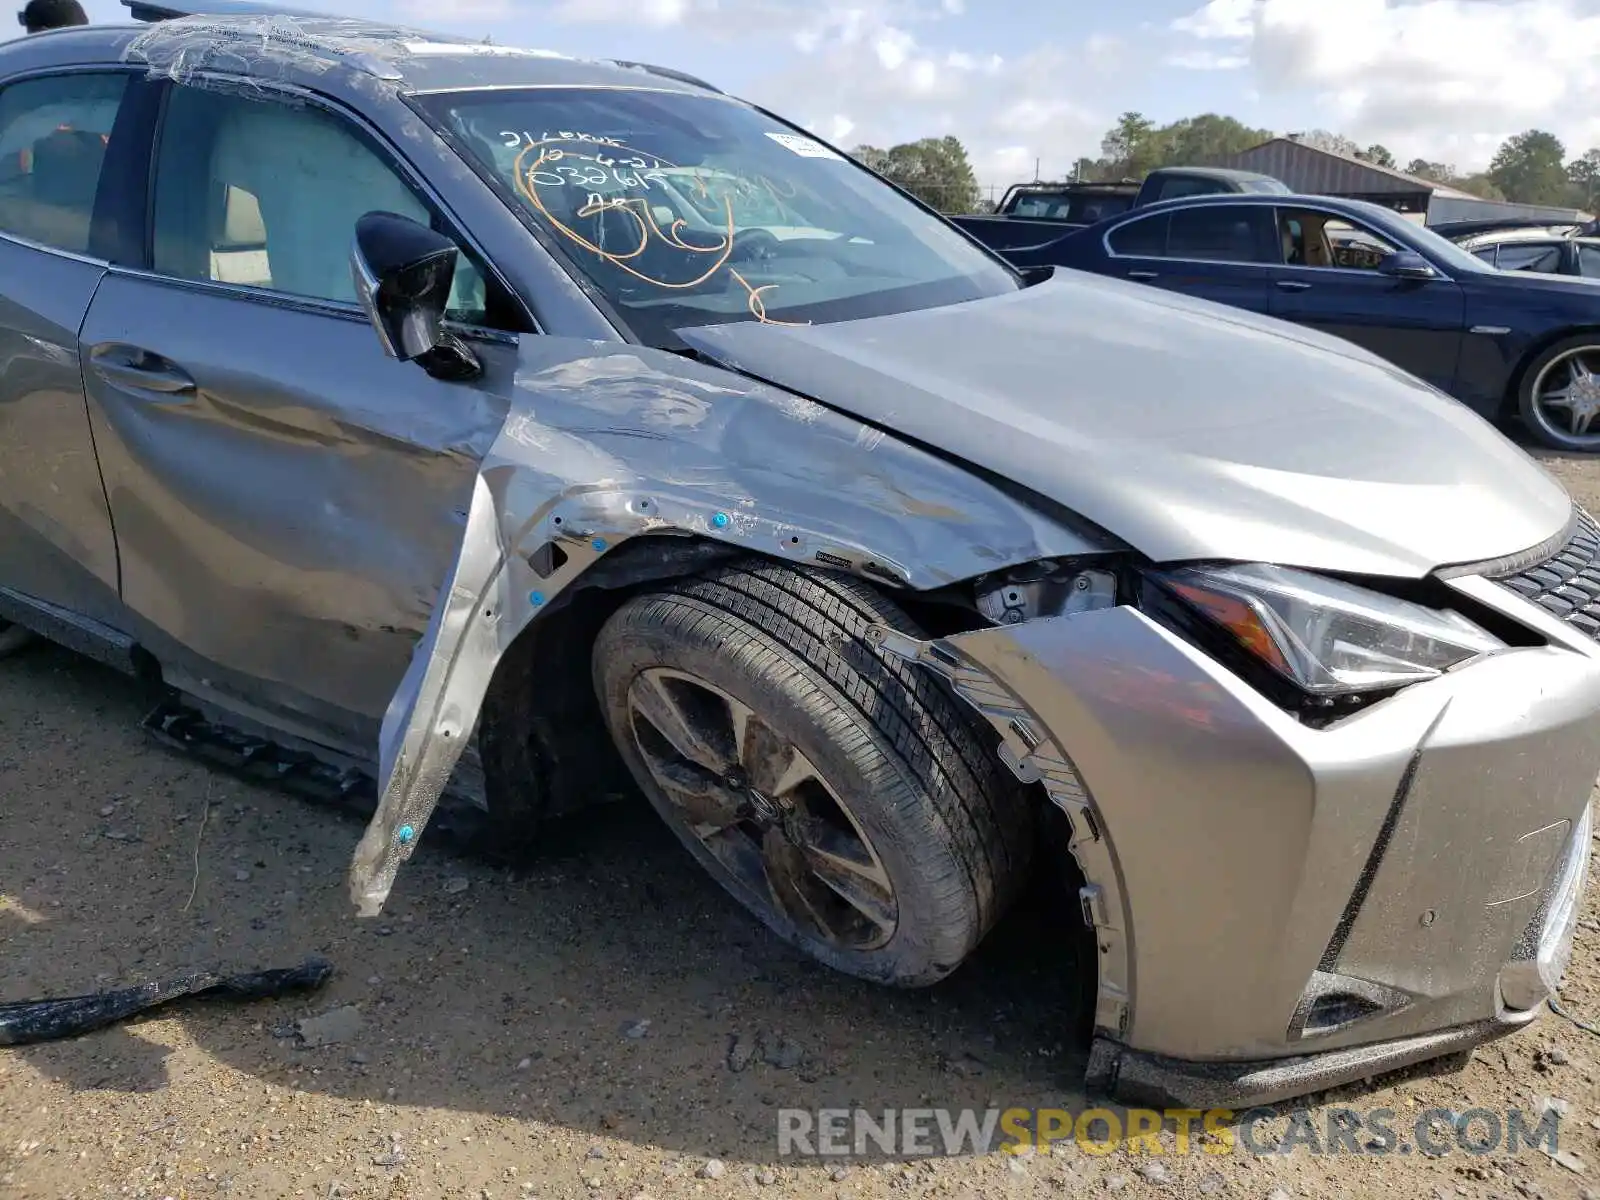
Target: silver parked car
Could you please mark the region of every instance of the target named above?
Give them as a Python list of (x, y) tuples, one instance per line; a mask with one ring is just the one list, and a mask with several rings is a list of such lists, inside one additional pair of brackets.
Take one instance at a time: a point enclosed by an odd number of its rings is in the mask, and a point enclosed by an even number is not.
[(164, 684), (157, 732), (280, 775), (371, 785), (376, 810), (351, 867), (357, 907), (376, 913), (440, 801), (480, 805), (503, 846), (526, 839), (540, 818), (636, 785), (696, 859), (768, 927), (826, 965), (891, 985), (929, 985), (962, 964), (1036, 867), (1071, 869), (1092, 943), (1081, 969), (1095, 997), (1090, 1084), (1119, 1094), (1232, 1104), (1269, 1100), (1470, 1047), (1529, 1023), (1565, 969), (1589, 855), (1591, 790), (1600, 761), (1600, 531), (1541, 468), (1464, 407), (1353, 345), (1236, 310), (1068, 271), (1034, 284), (874, 175), (779, 118), (671, 71), (461, 42), (349, 20), (266, 12), (185, 17), (140, 4), (151, 23), (48, 32), (0, 49), (0, 615)]

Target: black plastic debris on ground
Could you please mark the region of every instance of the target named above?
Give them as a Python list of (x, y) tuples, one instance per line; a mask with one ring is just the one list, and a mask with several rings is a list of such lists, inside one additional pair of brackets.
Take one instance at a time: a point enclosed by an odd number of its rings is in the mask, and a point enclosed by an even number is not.
[(0, 1003), (0, 1045), (23, 1045), (73, 1037), (100, 1029), (182, 998), (220, 999), (241, 1002), (273, 998), (318, 989), (330, 978), (333, 968), (326, 960), (313, 956), (297, 967), (229, 975), (213, 972), (198, 972), (132, 987), (67, 998)]

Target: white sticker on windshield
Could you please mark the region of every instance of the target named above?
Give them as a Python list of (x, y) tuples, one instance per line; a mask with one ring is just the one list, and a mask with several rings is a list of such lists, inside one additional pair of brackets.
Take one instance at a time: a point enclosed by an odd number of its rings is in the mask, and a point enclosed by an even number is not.
[(842, 156), (818, 142), (808, 137), (778, 132), (767, 132), (766, 136), (801, 157), (842, 160)]

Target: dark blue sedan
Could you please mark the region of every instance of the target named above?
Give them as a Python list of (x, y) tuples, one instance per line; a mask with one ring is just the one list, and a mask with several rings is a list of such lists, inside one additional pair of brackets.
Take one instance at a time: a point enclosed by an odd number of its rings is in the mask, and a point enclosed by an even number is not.
[(1457, 398), (1490, 420), (1519, 416), (1541, 441), (1557, 449), (1600, 450), (1600, 288), (1579, 279), (1499, 271), (1429, 230), (1375, 204), (1311, 196), (1224, 195), (1180, 199), (1133, 211), (1042, 245), (1006, 253), (1018, 267), (1059, 265), (1150, 284), (1311, 326), (1358, 343)]

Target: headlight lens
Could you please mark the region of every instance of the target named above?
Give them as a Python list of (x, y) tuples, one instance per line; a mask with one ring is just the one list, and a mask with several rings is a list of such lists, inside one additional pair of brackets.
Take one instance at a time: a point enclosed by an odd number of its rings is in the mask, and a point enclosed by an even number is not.
[(1165, 587), (1233, 635), (1243, 648), (1312, 695), (1335, 696), (1393, 688), (1432, 678), (1467, 660), (1506, 647), (1503, 642), (1458, 613), (1437, 610), (1299, 570), (1263, 564), (1248, 564), (1221, 568), (1184, 568), (1157, 576)]

